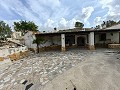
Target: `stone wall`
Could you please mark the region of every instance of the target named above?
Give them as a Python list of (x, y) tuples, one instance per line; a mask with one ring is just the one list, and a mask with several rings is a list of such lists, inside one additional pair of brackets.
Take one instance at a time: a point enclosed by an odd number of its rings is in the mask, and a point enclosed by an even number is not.
[(11, 55), (9, 55), (9, 57), (11, 61), (15, 61), (23, 58), (28, 56), (28, 51), (24, 51), (24, 52), (15, 53)]
[(120, 44), (108, 44), (108, 48), (116, 49), (120, 49)]
[(0, 57), (0, 61), (3, 61), (5, 59), (2, 57)]
[(1, 49), (0, 52), (0, 61), (3, 61), (3, 63), (5, 59), (6, 61), (6, 57), (8, 60), (8, 57), (11, 61), (15, 61), (25, 57), (28, 56), (28, 50), (26, 46), (25, 47), (21, 46), (23, 47), (13, 48), (9, 48)]

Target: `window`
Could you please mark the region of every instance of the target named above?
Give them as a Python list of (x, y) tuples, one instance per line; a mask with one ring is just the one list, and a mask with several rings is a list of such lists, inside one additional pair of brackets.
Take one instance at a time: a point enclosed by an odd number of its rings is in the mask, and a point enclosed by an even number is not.
[(106, 41), (106, 33), (101, 34), (99, 36), (99, 40), (102, 41)]

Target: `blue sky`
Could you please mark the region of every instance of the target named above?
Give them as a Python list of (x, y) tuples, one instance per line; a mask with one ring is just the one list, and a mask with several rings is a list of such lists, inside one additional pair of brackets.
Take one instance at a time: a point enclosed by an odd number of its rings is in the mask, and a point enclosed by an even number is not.
[(33, 21), (39, 26), (39, 30), (41, 31), (45, 30), (48, 31), (52, 31), (54, 27), (57, 27), (59, 29), (74, 28), (74, 25), (76, 21), (79, 21), (84, 23), (85, 25), (85, 27), (94, 27), (94, 26), (99, 24), (102, 23), (103, 20), (110, 20), (108, 19), (117, 20), (115, 21), (120, 20), (120, 0), (1, 0), (0, 3), (0, 20), (2, 20), (9, 24), (11, 26), (12, 26), (14, 21), (18, 21), (22, 20)]

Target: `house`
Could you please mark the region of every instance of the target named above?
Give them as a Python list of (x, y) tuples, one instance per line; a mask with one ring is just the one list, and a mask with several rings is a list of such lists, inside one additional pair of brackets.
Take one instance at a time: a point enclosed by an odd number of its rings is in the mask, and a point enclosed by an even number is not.
[[(47, 33), (38, 33), (34, 35), (37, 37), (41, 37), (45, 38), (46, 42), (45, 43), (40, 45), (39, 47), (41, 51), (48, 50), (55, 50), (60, 49), (58, 50), (64, 51), (69, 50), (67, 49), (76, 47), (81, 48), (87, 48), (91, 50), (95, 50), (98, 47), (104, 47), (109, 48), (107, 47), (114, 48), (112, 47), (116, 48), (120, 48), (120, 23), (119, 25), (104, 29), (96, 29), (98, 30), (91, 29), (87, 29), (81, 30), (78, 28), (71, 29), (65, 30), (61, 30), (57, 32)], [(28, 41), (25, 42), (29, 43), (29, 46), (33, 46), (30, 41), (32, 40), (33, 42), (33, 40), (29, 35)], [(35, 44), (34, 47), (32, 48), (35, 48)]]

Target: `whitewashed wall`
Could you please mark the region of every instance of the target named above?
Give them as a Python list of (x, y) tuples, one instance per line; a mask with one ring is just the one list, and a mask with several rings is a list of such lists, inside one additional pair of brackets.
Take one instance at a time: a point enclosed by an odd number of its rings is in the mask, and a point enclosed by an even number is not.
[(19, 53), (20, 51), (24, 52), (28, 50), (28, 48), (26, 46), (22, 47), (23, 46), (15, 48), (11, 48), (1, 49), (0, 52), (0, 57), (8, 57), (6, 56), (11, 55), (15, 53)]
[[(110, 42), (116, 42), (116, 43), (119, 43), (119, 32), (113, 32), (113, 35), (111, 35), (111, 33), (108, 33), (106, 34), (106, 38), (107, 40), (112, 40)], [(95, 43), (103, 43), (104, 41), (99, 41), (99, 35), (98, 34), (97, 35), (95, 35)], [(109, 41), (108, 41), (109, 42)]]
[(39, 47), (42, 47), (49, 46), (53, 45), (54, 42), (54, 45), (61, 45), (61, 36), (52, 36), (54, 37), (47, 36), (49, 37), (45, 37), (46, 42), (44, 44), (40, 44)]
[(99, 35), (97, 35), (99, 34), (95, 35), (95, 44), (98, 43), (102, 43), (104, 42), (99, 40)]
[(33, 44), (33, 40), (35, 40), (35, 34), (34, 36), (33, 32), (30, 31), (28, 32), (24, 35), (24, 41), (25, 45), (29, 48), (36, 48), (37, 45), (35, 44)]
[(107, 33), (106, 39), (107, 37), (107, 39), (111, 39), (111, 41), (118, 43), (119, 43), (119, 32), (114, 32), (112, 37), (111, 33)]
[(61, 45), (61, 36), (54, 36), (53, 39), (53, 43), (56, 45)]

